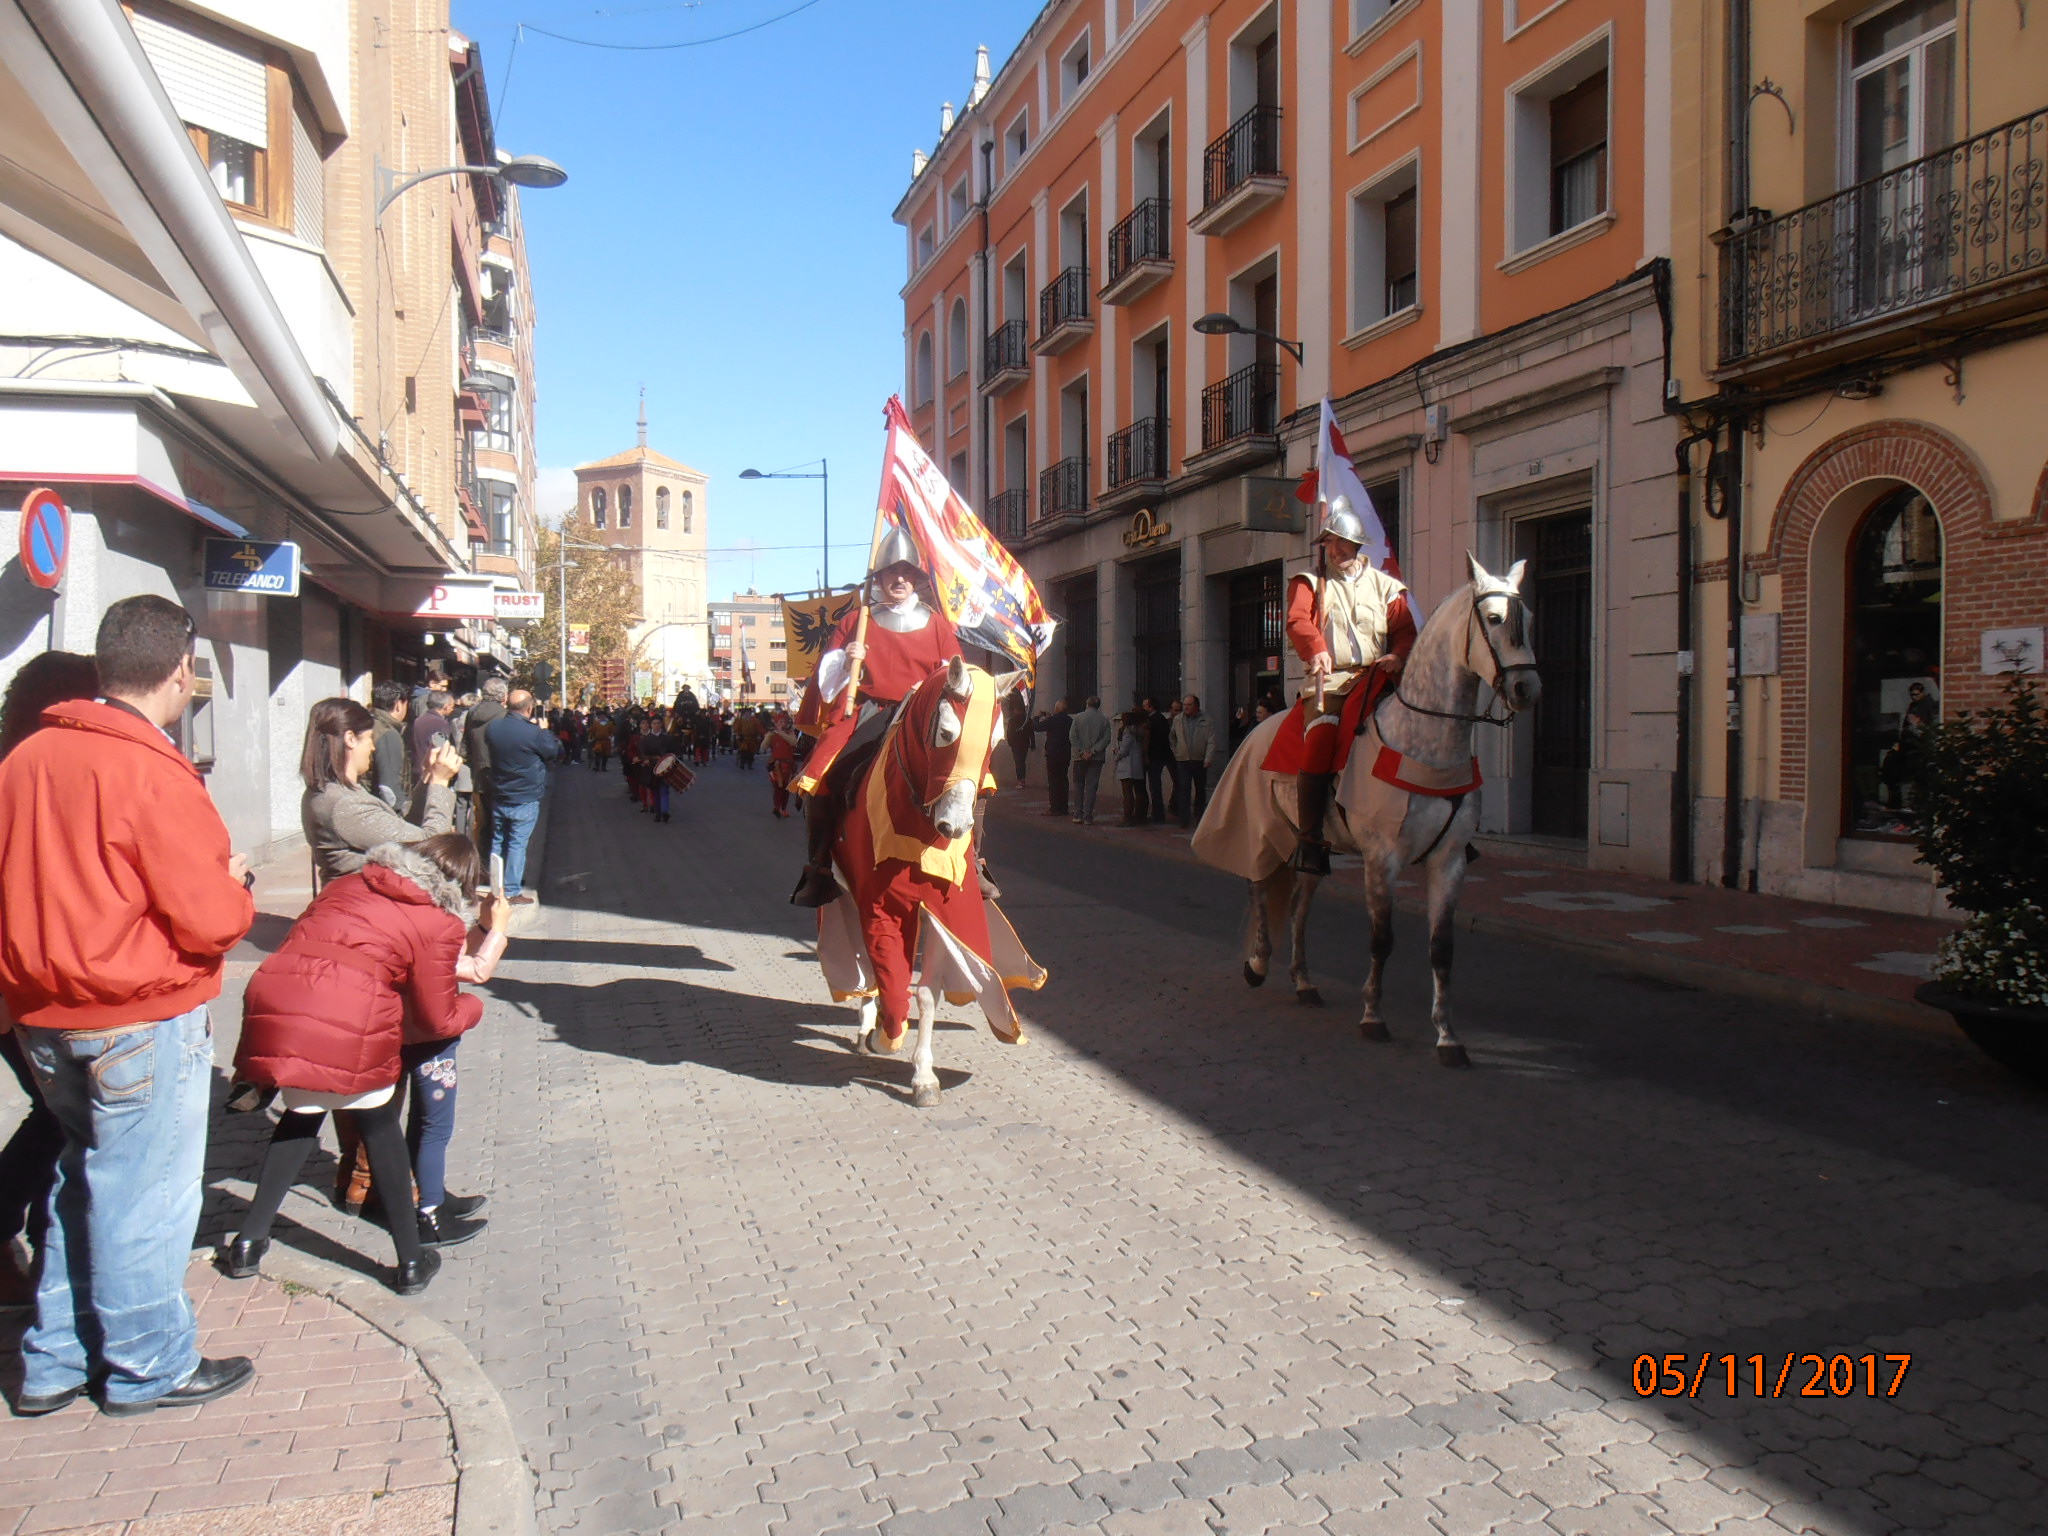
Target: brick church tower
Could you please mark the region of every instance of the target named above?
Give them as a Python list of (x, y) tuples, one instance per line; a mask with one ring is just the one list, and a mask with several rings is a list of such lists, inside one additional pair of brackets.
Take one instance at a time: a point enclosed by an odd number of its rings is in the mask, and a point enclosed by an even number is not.
[(633, 575), (638, 589), (641, 620), (630, 637), (642, 649), (633, 693), (668, 700), (686, 683), (701, 694), (711, 685), (706, 557), (708, 506), (706, 475), (650, 449), (643, 391), (634, 449), (576, 467), (578, 511)]

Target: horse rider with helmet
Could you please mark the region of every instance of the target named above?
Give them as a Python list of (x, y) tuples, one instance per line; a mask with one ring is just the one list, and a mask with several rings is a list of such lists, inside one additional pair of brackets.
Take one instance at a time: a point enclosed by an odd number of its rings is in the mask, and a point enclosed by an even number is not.
[[(1348, 498), (1340, 495), (1319, 504), (1322, 516), (1315, 542), (1315, 571), (1296, 575), (1290, 583), (1285, 631), (1307, 670), (1307, 687), (1296, 708), (1303, 717), (1303, 754), (1297, 778), (1299, 840), (1292, 867), (1306, 874), (1325, 875), (1331, 873), (1325, 824), (1337, 776), (1345, 758), (1345, 726), (1357, 731), (1379, 685), (1397, 678), (1418, 634), (1403, 583), (1372, 565), (1362, 552), (1368, 534)], [(1365, 696), (1353, 698), (1363, 684)]]
[[(799, 907), (820, 908), (840, 894), (830, 863), (832, 846), (862, 770), (879, 745), (897, 704), (919, 683), (959, 652), (956, 636), (919, 591), (930, 583), (915, 544), (903, 529), (892, 525), (877, 546), (864, 595), (868, 619), (864, 640), (858, 638), (860, 609), (851, 606), (834, 628), (805, 692), (805, 729), (822, 732), (794, 788), (806, 796), (807, 862), (791, 901)], [(843, 700), (856, 663), (860, 666), (856, 711), (849, 715)]]

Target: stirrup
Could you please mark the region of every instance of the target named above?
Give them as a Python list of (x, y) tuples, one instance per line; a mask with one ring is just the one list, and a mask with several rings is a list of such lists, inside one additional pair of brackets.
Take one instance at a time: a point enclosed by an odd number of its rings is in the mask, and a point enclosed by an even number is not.
[(840, 888), (829, 871), (807, 866), (790, 899), (790, 904), (803, 908), (823, 908), (840, 895)]
[(1331, 873), (1330, 852), (1328, 842), (1300, 839), (1290, 867), (1299, 872), (1319, 876), (1327, 876)]

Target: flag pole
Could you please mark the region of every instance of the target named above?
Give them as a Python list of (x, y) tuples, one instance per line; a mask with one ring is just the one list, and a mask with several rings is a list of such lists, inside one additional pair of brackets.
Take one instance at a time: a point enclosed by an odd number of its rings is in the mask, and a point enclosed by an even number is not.
[[(861, 585), (860, 609), (853, 642), (865, 649), (873, 597), (873, 557), (880, 540), (894, 461), (894, 433), (898, 428), (895, 409), (889, 409), (887, 413), (889, 425), (881, 483), (876, 500), (875, 522), (871, 531), (869, 568)], [(863, 660), (855, 659), (851, 664), (842, 717), (849, 720), (855, 713), (857, 695), (863, 672)], [(891, 397), (891, 406), (895, 407), (895, 397)]]

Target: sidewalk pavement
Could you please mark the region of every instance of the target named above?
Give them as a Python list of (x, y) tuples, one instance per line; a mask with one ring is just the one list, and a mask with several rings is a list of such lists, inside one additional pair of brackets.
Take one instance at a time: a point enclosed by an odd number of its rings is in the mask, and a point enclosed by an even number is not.
[[(0, 1536), (66, 1532), (79, 1536), (438, 1536), (452, 1527), (457, 1487), (449, 1416), (417, 1358), (361, 1316), (300, 1284), (269, 1279), (230, 1281), (196, 1256), (186, 1279), (198, 1313), (202, 1353), (252, 1356), (258, 1373), (250, 1388), (206, 1405), (113, 1419), (84, 1402), (44, 1418), (0, 1418)], [(25, 1319), (16, 1317), (0, 1332), (0, 1371), (19, 1382), (18, 1342)]]
[[(1948, 1016), (1914, 1001), (1913, 990), (1929, 976), (1938, 942), (1956, 926), (1941, 920), (1844, 907), (1540, 862), (1487, 839), (1482, 858), (1469, 871), (1460, 899), (1458, 925), (1466, 931), (1528, 939), (1588, 953), (1608, 965), (1688, 985), (1758, 997), (1830, 1015), (1948, 1030)], [(1099, 812), (1096, 825), (1084, 828), (1047, 812), (1042, 778), (1019, 790), (1007, 784), (990, 809), (997, 821), (1016, 819), (1076, 837), (1116, 839), (1156, 855), (1194, 862), (1189, 833), (1170, 823), (1124, 829)], [(1323, 894), (1363, 903), (1359, 858), (1339, 856)], [(1423, 891), (1419, 878), (1397, 881), (1397, 906), (1418, 912)], [(990, 850), (1000, 876), (1000, 844)]]

